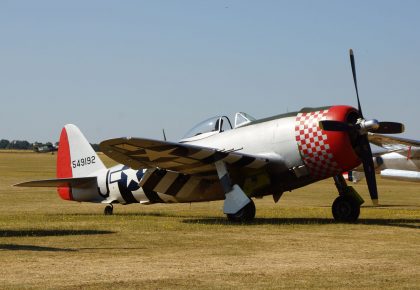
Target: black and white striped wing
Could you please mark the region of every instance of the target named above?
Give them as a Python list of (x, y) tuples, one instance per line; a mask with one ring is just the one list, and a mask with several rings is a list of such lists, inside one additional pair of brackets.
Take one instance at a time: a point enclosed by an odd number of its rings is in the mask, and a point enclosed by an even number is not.
[(134, 169), (157, 167), (163, 169), (179, 172), (186, 174), (197, 174), (204, 173), (215, 170), (214, 163), (221, 160), (225, 162), (229, 166), (241, 168), (255, 169), (259, 169), (265, 166), (269, 161), (268, 159), (236, 152), (228, 152), (215, 149), (182, 143), (178, 143), (140, 138), (118, 138), (104, 141), (99, 145), (102, 152), (119, 163), (129, 166)]

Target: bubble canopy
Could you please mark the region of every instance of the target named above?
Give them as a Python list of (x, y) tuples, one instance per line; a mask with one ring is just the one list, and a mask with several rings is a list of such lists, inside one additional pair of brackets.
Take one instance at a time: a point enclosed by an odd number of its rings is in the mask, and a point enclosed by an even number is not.
[[(190, 141), (202, 139), (212, 135), (233, 129), (231, 122), (227, 116), (216, 116), (207, 119), (201, 122), (188, 131), (180, 141)], [(235, 114), (235, 128), (242, 126), (254, 120), (254, 118), (244, 113), (240, 112)]]
[(186, 133), (182, 139), (182, 140), (200, 136), (201, 137), (205, 137), (221, 132), (232, 129), (232, 126), (230, 121), (228, 117), (224, 116), (216, 116), (207, 119), (198, 124), (191, 129)]

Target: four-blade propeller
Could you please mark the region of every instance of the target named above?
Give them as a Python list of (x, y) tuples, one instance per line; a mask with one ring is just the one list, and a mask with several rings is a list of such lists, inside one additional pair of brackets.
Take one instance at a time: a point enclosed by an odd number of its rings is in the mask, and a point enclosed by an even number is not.
[(378, 195), (373, 158), (371, 148), (367, 137), (368, 132), (386, 134), (396, 134), (404, 132), (404, 125), (396, 122), (379, 122), (375, 119), (370, 120), (366, 120), (363, 115), (358, 92), (354, 55), (352, 49), (350, 49), (350, 59), (354, 83), (355, 87), (360, 118), (353, 123), (330, 120), (319, 121), (320, 128), (326, 131), (336, 131), (347, 132), (353, 136), (356, 136), (355, 146), (359, 157), (362, 161), (370, 196), (374, 205), (378, 205)]

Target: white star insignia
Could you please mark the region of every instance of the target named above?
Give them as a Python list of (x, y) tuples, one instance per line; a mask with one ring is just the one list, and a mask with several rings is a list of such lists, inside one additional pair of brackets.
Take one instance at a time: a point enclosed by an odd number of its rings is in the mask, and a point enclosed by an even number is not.
[(128, 188), (131, 182), (132, 181), (136, 182), (138, 185), (139, 181), (137, 177), (137, 170), (129, 169), (123, 171), (127, 176), (127, 188)]

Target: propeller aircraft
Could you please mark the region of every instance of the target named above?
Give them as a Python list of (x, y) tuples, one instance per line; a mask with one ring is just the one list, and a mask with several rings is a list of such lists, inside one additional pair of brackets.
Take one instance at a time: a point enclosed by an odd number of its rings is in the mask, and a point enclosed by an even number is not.
[(403, 132), (404, 125), (392, 122), (379, 122), (374, 119), (365, 119), (360, 104), (353, 53), (350, 49), (350, 58), (358, 105), (357, 109), (350, 106), (338, 105), (319, 108), (304, 108), (299, 111), (257, 120), (242, 112), (236, 114), (233, 126), (228, 117), (219, 116), (206, 120), (193, 128), (178, 142), (173, 142), (140, 138), (117, 138), (104, 141), (100, 144), (100, 151), (121, 164), (107, 169), (76, 126), (67, 124), (61, 132), (57, 163), (57, 179), (34, 181), (19, 184), (18, 186), (45, 186), (58, 187), (59, 196), (67, 200), (96, 202), (107, 204), (104, 214), (112, 214), (113, 204), (118, 203), (124, 204), (137, 203), (147, 204), (156, 203), (185, 203), (224, 200), (223, 210), (229, 220), (243, 222), (250, 221), (255, 217), (256, 209), (252, 199), (269, 195), (277, 202), (285, 191), (290, 191), (330, 177), (334, 179), (339, 194), (332, 205), (332, 213), (336, 221), (353, 222), (358, 219), (363, 200), (353, 188), (347, 185), (342, 173), (350, 170), (362, 164), (373, 204), (379, 203), (372, 152), (368, 140), (368, 133), (394, 134)]

